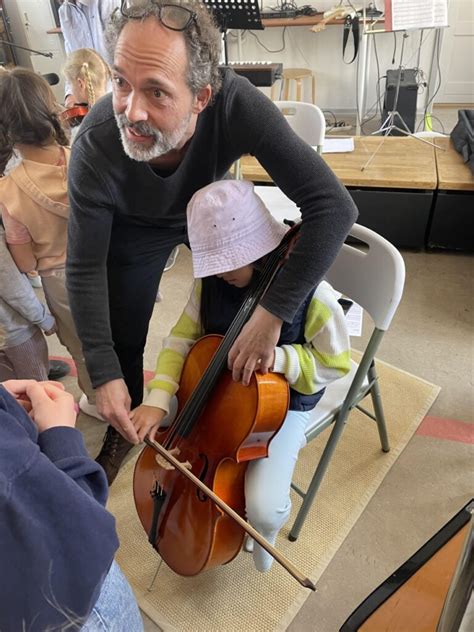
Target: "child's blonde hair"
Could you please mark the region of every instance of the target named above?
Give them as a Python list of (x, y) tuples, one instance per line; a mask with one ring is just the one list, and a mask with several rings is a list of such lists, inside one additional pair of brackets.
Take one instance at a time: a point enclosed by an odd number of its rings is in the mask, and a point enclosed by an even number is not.
[(93, 106), (97, 99), (105, 93), (107, 88), (107, 83), (111, 78), (111, 72), (108, 65), (98, 52), (92, 49), (86, 48), (82, 48), (74, 51), (67, 58), (66, 63), (63, 69), (63, 74), (68, 82), (72, 82), (78, 79), (82, 79), (85, 82), (88, 96), (88, 105)]

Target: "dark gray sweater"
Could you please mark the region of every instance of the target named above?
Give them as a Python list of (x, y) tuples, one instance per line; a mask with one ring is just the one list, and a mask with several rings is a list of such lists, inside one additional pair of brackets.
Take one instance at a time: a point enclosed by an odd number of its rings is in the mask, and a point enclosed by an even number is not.
[(116, 216), (125, 221), (147, 225), (181, 227), (186, 224), (186, 206), (195, 191), (212, 182), (224, 178), (234, 161), (247, 153), (255, 156), (284, 193), (300, 207), (303, 221), (300, 238), (278, 278), (262, 301), (262, 306), (289, 323), (308, 292), (323, 278), (358, 214), (348, 192), (317, 153), (291, 130), (284, 117), (270, 100), (245, 79), (226, 70), (221, 91), (213, 103), (199, 115), (196, 130), (182, 162), (173, 174), (163, 177), (154, 172), (149, 164), (133, 161), (123, 152), (109, 94), (96, 104), (83, 123), (73, 146), (69, 175), (69, 189), (71, 208), (69, 231), (67, 270), (70, 303), (94, 387), (123, 376), (113, 346), (108, 312), (106, 264), (112, 225)]

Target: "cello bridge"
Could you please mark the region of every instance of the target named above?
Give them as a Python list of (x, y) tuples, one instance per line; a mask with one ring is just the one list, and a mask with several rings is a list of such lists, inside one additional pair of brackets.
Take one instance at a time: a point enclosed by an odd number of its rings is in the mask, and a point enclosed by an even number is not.
[[(156, 454), (155, 459), (156, 463), (162, 468), (166, 470), (175, 470), (174, 466), (168, 461), (167, 461), (165, 457), (160, 454)], [(176, 447), (168, 451), (171, 456), (177, 457), (180, 453), (180, 448)], [(181, 464), (186, 468), (190, 470), (192, 469), (192, 464), (188, 461)]]

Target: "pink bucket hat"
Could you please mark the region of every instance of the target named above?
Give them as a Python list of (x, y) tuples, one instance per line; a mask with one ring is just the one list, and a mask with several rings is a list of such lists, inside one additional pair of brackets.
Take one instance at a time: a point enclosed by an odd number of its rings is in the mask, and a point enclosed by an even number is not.
[(197, 191), (191, 199), (187, 207), (188, 236), (191, 248), (194, 273), (195, 279), (231, 271), (252, 263), (275, 249), (281, 241), (288, 228), (274, 218), (261, 199), (254, 191), (254, 187), (251, 182), (240, 180), (226, 180), (213, 183)]

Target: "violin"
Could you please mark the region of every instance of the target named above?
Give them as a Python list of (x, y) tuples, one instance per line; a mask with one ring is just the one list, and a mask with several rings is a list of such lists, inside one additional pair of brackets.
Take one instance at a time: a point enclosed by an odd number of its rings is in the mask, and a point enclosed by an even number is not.
[(60, 113), (59, 118), (64, 122), (70, 127), (75, 127), (81, 124), (84, 117), (88, 114), (89, 110), (88, 104), (81, 103), (67, 109)]
[(267, 456), (269, 444), (282, 425), (287, 413), (289, 398), (288, 382), (281, 374), (254, 372), (249, 386), (234, 382), (227, 366), (228, 352), (274, 278), (299, 227), (295, 226), (287, 233), (279, 247), (270, 254), (255, 287), (250, 289), (225, 336), (208, 335), (197, 341), (186, 358), (178, 392), (178, 415), (169, 427), (156, 430), (156, 441), (145, 438), (146, 446), (139, 455), (134, 471), (133, 490), (137, 513), (153, 547), (172, 570), (184, 576), (193, 576), (207, 569), (230, 562), (241, 550), (245, 534), (249, 534), (304, 586), (315, 590), (315, 586), (245, 521), (244, 481), (248, 461)]

